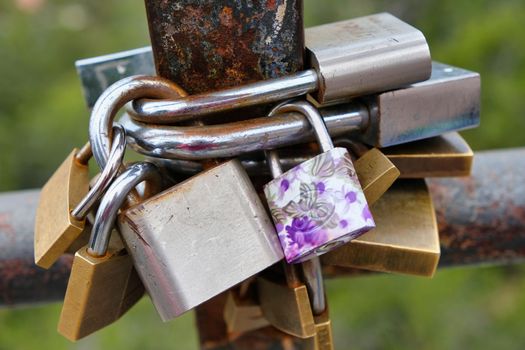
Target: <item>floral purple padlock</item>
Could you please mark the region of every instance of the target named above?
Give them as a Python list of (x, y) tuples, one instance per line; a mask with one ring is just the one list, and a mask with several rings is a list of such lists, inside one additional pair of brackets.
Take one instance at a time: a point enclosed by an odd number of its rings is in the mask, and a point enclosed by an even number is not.
[(373, 219), (350, 157), (345, 148), (334, 148), (333, 144), (322, 117), (314, 106), (304, 100), (279, 105), (270, 112), (270, 116), (281, 113), (296, 112), (304, 114), (312, 125), (323, 153), (303, 163), (276, 177), (278, 173), (274, 172), (274, 180), (265, 185), (264, 191), (268, 204), (286, 259), (288, 263), (298, 263), (323, 254), (338, 246), (358, 237), (376, 226)]

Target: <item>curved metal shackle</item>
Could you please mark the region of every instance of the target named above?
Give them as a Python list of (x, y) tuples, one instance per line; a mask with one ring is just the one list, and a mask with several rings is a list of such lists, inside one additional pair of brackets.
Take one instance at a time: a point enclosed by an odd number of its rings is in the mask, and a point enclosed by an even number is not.
[(142, 76), (138, 75), (125, 78), (114, 83), (103, 92), (97, 100), (91, 113), (89, 128), (89, 137), (94, 156), (97, 163), (101, 169), (105, 168), (110, 152), (113, 120), (118, 111), (127, 103), (135, 99), (144, 97), (159, 98), (173, 98), (187, 95), (178, 85), (166, 79), (150, 76)]
[(300, 265), (302, 270), (310, 301), (313, 313), (316, 315), (318, 315), (324, 312), (326, 308), (325, 292), (324, 287), (324, 283), (323, 279), (321, 262), (319, 257), (316, 257), (303, 262)]
[[(218, 125), (196, 126), (174, 126), (146, 124), (133, 120), (133, 116), (125, 114), (119, 121), (125, 128), (127, 133), (128, 145), (137, 152), (151, 157), (171, 159), (198, 160), (213, 158), (226, 158), (235, 157), (249, 152), (286, 146), (301, 143), (312, 139), (312, 127), (303, 114), (295, 109), (269, 117), (262, 117)], [(366, 106), (359, 103), (348, 103), (346, 104), (327, 107), (321, 109), (325, 121), (332, 137), (347, 135), (365, 129), (368, 124), (368, 110)]]
[(160, 187), (161, 177), (159, 170), (154, 164), (147, 162), (139, 162), (130, 165), (124, 172), (116, 178), (103, 197), (98, 209), (93, 226), (88, 246), (88, 253), (98, 257), (106, 254), (108, 247), (111, 233), (118, 211), (122, 206), (129, 192), (142, 182), (148, 180), (153, 184)]
[(297, 101), (292, 101), (279, 105), (272, 110), (269, 115), (271, 116), (288, 112), (298, 112), (304, 115), (309, 122), (320, 145), (322, 152), (326, 152), (334, 148), (333, 142), (323, 119), (323, 118), (315, 106), (308, 102), (303, 100), (295, 100)]
[(232, 109), (273, 102), (306, 94), (317, 90), (319, 81), (316, 70), (311, 69), (283, 77), (265, 80), (217, 91), (207, 92), (175, 99), (157, 101), (148, 99), (143, 99), (134, 101), (130, 112), (135, 120), (155, 124), (166, 124), (175, 123), (193, 117), (200, 116)]
[(115, 125), (113, 128), (113, 140), (111, 149), (107, 163), (102, 172), (87, 194), (75, 208), (71, 211), (71, 215), (77, 220), (81, 221), (85, 219), (89, 211), (97, 200), (100, 199), (106, 189), (117, 175), (123, 161), (126, 147), (126, 137), (124, 128), (120, 125)]

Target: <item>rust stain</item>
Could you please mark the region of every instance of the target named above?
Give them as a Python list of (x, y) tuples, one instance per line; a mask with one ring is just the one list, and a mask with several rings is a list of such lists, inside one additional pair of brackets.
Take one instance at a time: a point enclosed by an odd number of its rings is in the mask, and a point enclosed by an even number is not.
[(158, 74), (177, 82), (191, 94), (223, 88), (279, 76), (294, 72), (302, 68), (304, 47), (302, 13), (302, 0), (278, 0), (256, 1), (248, 3), (230, 0), (218, 2), (198, 0), (169, 1), (161, 0), (147, 0), (146, 4), (151, 38)]

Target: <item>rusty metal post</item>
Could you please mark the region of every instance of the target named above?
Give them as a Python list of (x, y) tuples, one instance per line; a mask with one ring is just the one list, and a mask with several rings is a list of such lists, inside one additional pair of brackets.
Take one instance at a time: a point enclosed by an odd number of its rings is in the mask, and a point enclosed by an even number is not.
[(304, 38), (303, 31), (302, 0), (211, 1), (197, 0), (145, 0), (152, 47), (158, 74), (178, 83), (191, 94), (238, 85), (249, 82), (273, 78), (295, 72), (301, 69), (303, 65)]
[(0, 194), (0, 306), (35, 304), (61, 300), (64, 296), (72, 261), (72, 256), (68, 255), (62, 257), (51, 269), (47, 270), (38, 267), (34, 264), (33, 249), (33, 233), (35, 212), (39, 196), (39, 190), (28, 190), (30, 191), (10, 192)]

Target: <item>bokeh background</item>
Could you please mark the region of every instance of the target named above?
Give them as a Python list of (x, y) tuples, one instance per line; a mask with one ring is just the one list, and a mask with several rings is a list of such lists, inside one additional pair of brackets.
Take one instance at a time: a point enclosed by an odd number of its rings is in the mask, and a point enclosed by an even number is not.
[[(148, 45), (149, 41), (143, 1), (91, 0), (0, 0), (0, 191), (40, 187), (72, 147), (82, 145), (87, 138), (88, 115), (73, 64), (75, 60)], [(439, 271), (433, 280), (414, 277), (383, 275), (327, 282), (337, 349), (525, 349), (525, 268), (520, 265), (507, 267), (459, 268)], [(525, 146), (525, 0), (411, 0), (407, 1), (351, 0), (305, 1), (305, 21), (307, 26), (384, 11), (391, 12), (422, 30), (428, 39), (434, 59), (479, 72), (482, 76), (482, 127), (462, 133), (476, 150)], [(0, 310), (0, 349), (198, 349), (192, 313), (164, 325), (146, 297), (117, 323), (86, 339), (74, 344), (60, 337), (55, 331), (60, 309), (59, 304), (14, 310)]]

